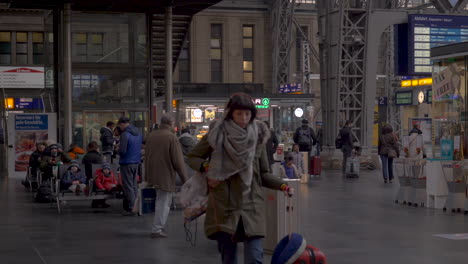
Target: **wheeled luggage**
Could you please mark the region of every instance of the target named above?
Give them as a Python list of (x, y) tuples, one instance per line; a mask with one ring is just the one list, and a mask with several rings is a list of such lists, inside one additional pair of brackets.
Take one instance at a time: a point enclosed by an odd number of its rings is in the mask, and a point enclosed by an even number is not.
[(350, 157), (346, 162), (346, 168), (345, 173), (346, 177), (351, 178), (357, 178), (359, 177), (360, 169), (360, 161), (358, 157), (356, 156), (354, 157)]
[(312, 175), (321, 175), (321, 173), (322, 169), (320, 156), (312, 156), (310, 160), (310, 164), (309, 168), (310, 168), (309, 174)]

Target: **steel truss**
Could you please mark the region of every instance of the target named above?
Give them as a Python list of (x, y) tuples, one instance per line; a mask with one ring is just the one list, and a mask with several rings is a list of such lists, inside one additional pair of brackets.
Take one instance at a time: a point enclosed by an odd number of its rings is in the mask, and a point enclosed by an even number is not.
[(272, 9), (273, 41), (273, 78), (272, 82), (273, 90), (276, 91), (280, 85), (289, 83), (290, 79), (290, 69), (289, 65), (290, 61), (290, 52), (293, 41), (291, 35), (291, 30), (293, 21), (294, 13), (295, 0), (274, 0)]
[(366, 28), (367, 18), (367, 10), (366, 1), (354, 1), (346, 0), (340, 2), (340, 25), (339, 48), (339, 55), (338, 74), (337, 79), (338, 83), (337, 106), (338, 123), (341, 127), (347, 120), (353, 121), (353, 136), (359, 144), (365, 136), (363, 132), (364, 119), (363, 110), (365, 103), (365, 98), (364, 81), (366, 68), (364, 64), (366, 53), (366, 38), (367, 32)]

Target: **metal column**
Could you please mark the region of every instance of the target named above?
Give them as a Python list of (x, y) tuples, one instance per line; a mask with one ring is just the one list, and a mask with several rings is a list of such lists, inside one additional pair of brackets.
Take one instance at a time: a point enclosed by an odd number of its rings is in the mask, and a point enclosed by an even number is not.
[(280, 84), (287, 84), (290, 80), (290, 69), (289, 65), (290, 61), (290, 54), (292, 43), (293, 43), (291, 35), (292, 21), (293, 21), (295, 0), (274, 0), (272, 9), (273, 53), (273, 74), (272, 87), (274, 92), (276, 92)]
[(72, 15), (70, 3), (64, 4), (63, 19), (63, 48), (63, 99), (62, 108), (63, 114), (62, 119), (63, 123), (63, 139), (64, 147), (68, 147), (72, 142), (72, 69), (71, 46), (71, 15)]
[(166, 72), (165, 76), (166, 90), (165, 95), (166, 105), (165, 109), (168, 114), (172, 113), (173, 88), (173, 68), (172, 45), (172, 17), (172, 7), (170, 6), (166, 8), (166, 14), (165, 18), (166, 26)]

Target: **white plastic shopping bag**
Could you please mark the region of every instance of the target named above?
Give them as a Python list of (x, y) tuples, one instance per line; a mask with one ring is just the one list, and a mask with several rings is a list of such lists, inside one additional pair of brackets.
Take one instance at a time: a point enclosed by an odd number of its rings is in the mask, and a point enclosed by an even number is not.
[(206, 211), (208, 199), (208, 189), (206, 176), (203, 174), (198, 172), (186, 182), (182, 186), (180, 198), (180, 202), (184, 208), (183, 214), (186, 222), (189, 222), (194, 220), (205, 213)]

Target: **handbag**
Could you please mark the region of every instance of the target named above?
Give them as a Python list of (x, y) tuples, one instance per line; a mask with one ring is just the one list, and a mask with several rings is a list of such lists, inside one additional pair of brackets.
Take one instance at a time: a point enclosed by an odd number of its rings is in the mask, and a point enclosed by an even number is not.
[(388, 157), (391, 158), (396, 158), (397, 156), (397, 152), (392, 148), (391, 147), (388, 151)]

